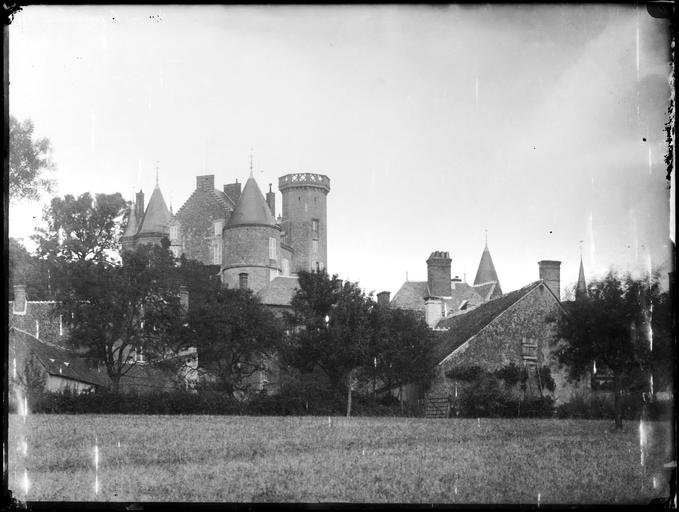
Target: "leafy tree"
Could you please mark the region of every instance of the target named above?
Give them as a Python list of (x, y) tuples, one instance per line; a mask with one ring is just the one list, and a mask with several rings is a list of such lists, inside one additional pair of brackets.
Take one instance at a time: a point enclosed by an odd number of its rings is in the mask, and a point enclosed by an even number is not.
[[(299, 272), (299, 288), (291, 302), (293, 312), (288, 318), (290, 325), (290, 334), (285, 355), (287, 360), (291, 365), (304, 371), (310, 371), (317, 367), (328, 377), (331, 390), (336, 393), (340, 392), (348, 380), (353, 378), (353, 371), (365, 363), (372, 333), (371, 312), (373, 301), (368, 298), (355, 283), (340, 280), (337, 275), (329, 276), (326, 271), (312, 272)], [(352, 385), (346, 384), (350, 391)]]
[(373, 324), (372, 329), (372, 337), (363, 372), (370, 380), (379, 380), (382, 385), (390, 390), (407, 384), (427, 381), (432, 375), (435, 366), (431, 349), (434, 343), (433, 334), (422, 318), (412, 311), (393, 309), (376, 304), (372, 311)]
[(204, 294), (199, 301), (190, 300), (188, 315), (180, 337), (183, 344), (197, 346), (200, 364), (212, 371), (217, 378), (218, 387), (232, 395), (238, 392), (246, 392), (251, 386), (247, 379), (257, 372), (266, 370), (268, 361), (274, 356), (282, 335), (282, 329), (271, 312), (263, 306), (250, 290), (232, 289), (221, 288), (217, 282), (210, 286), (210, 293)]
[(50, 270), (46, 261), (38, 259), (37, 257), (29, 253), (19, 241), (13, 238), (9, 238), (8, 251), (8, 283), (11, 296), (14, 285), (25, 285), (27, 296), (32, 300), (48, 300), (51, 296)]
[(9, 138), (9, 191), (11, 199), (26, 199), (37, 200), (41, 189), (51, 193), (53, 186), (53, 181), (42, 176), (44, 170), (53, 170), (55, 166), (51, 159), (51, 145), (49, 139), (43, 138), (34, 139), (34, 125), (30, 119), (20, 122), (10, 115)]
[(557, 347), (557, 356), (560, 362), (568, 366), (571, 377), (576, 379), (588, 376), (595, 361), (598, 368), (605, 368), (611, 372), (613, 382), (615, 419), (616, 428), (622, 428), (622, 394), (633, 386), (648, 382), (648, 372), (650, 364), (649, 314), (654, 304), (658, 304), (660, 295), (658, 275), (643, 279), (633, 279), (629, 273), (621, 275), (611, 271), (602, 278), (591, 281), (588, 286), (588, 296), (572, 303), (569, 312), (558, 319), (558, 337), (567, 342)]
[(59, 304), (56, 309), (69, 329), (69, 343), (86, 356), (103, 364), (112, 383), (112, 390), (117, 393), (121, 377), (131, 370), (135, 363), (130, 357), (131, 353), (142, 354), (149, 360), (160, 359), (167, 355), (171, 344), (176, 343), (176, 333), (180, 331), (183, 320), (183, 312), (180, 304), (177, 281), (174, 277), (174, 261), (166, 243), (161, 246), (141, 246), (136, 251), (124, 253), (122, 266), (106, 265), (90, 260), (77, 259), (63, 266), (63, 280), (70, 285), (60, 287)]
[(43, 258), (68, 262), (78, 261), (109, 262), (114, 261), (120, 250), (120, 238), (123, 233), (124, 218), (127, 211), (127, 205), (120, 193), (110, 194), (96, 194), (94, 199), (89, 193), (85, 193), (76, 198), (71, 195), (53, 198), (49, 207), (44, 211), (44, 218), (47, 223), (47, 229), (37, 229), (33, 239), (38, 245), (38, 255)]

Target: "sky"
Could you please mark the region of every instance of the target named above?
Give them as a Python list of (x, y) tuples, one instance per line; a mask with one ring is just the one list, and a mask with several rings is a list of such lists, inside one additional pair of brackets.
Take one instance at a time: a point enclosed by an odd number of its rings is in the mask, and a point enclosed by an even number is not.
[[(328, 270), (369, 290), (395, 293), (405, 280), (426, 280), (426, 260), (432, 251), (448, 251), (452, 259), (452, 274), (473, 282), (486, 238), (504, 292), (512, 291), (538, 279), (538, 260), (560, 260), (562, 291), (576, 282), (581, 254), (587, 280), (611, 269), (636, 272), (667, 263), (674, 232), (673, 184), (666, 180), (664, 124), (671, 91), (668, 21), (650, 18), (643, 5), (517, 6), (328, 6), (248, 7), (246, 6), (28, 6), (16, 15), (9, 29), (9, 109), (14, 118), (34, 120), (36, 135), (51, 139), (58, 195), (121, 192), (128, 201), (140, 187), (149, 199), (157, 176), (164, 198), (177, 211), (195, 188), (195, 176), (214, 173), (216, 186), (248, 179), (251, 152), (255, 177), (263, 192), (289, 172), (317, 172), (331, 177), (328, 199)], [(26, 241), (41, 220), (41, 207), (51, 199), (45, 194), (40, 202), (10, 204), (9, 235)]]

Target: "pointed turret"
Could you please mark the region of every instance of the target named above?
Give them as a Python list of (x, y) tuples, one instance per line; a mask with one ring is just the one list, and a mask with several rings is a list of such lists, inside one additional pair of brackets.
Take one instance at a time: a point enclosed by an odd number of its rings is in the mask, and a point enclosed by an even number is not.
[(136, 208), (134, 204), (130, 208), (128, 222), (123, 238), (130, 238), (135, 236), (138, 228), (136, 215), (135, 212)]
[(276, 226), (276, 222), (266, 201), (255, 180), (251, 174), (244, 187), (237, 204), (228, 221), (228, 227), (247, 225), (257, 225)]
[(168, 233), (168, 225), (172, 217), (168, 209), (158, 185), (156, 185), (150, 199), (139, 230), (139, 234), (164, 233)]
[(475, 286), (486, 283), (493, 282), (497, 283), (496, 290), (492, 295), (497, 296), (502, 295), (499, 280), (486, 242), (473, 285)]
[(575, 292), (575, 299), (579, 300), (587, 297), (587, 288), (585, 279), (583, 262), (581, 256), (580, 263), (579, 274)]

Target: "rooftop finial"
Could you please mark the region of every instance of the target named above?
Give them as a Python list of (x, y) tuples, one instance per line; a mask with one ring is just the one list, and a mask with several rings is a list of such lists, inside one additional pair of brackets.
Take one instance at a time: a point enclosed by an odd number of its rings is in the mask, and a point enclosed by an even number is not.
[(156, 187), (160, 186), (159, 185), (159, 161), (156, 161)]
[(579, 243), (579, 250), (581, 261), (582, 259), (582, 251), (584, 240), (580, 240)]
[(487, 238), (488, 240), (487, 234), (488, 236), (488, 231), (489, 230), (485, 229), (485, 248), (487, 249), (488, 244), (487, 243)]
[(250, 177), (253, 177), (253, 150), (254, 149), (250, 148)]

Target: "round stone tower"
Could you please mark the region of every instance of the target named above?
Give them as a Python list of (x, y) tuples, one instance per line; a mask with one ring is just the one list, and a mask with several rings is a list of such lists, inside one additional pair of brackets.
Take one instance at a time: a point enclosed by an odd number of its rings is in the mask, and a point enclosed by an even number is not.
[(285, 232), (285, 241), (293, 250), (292, 270), (296, 272), (301, 270), (314, 271), (327, 268), (327, 206), (326, 199), (330, 189), (330, 179), (324, 175), (312, 173), (296, 173), (286, 175), (279, 178), (279, 189), (282, 195), (282, 225)]
[(250, 177), (246, 183), (240, 198), (223, 231), (223, 254), (222, 283), (231, 288), (248, 288), (256, 292), (266, 286), (270, 280), (278, 275), (280, 268), (280, 228), (276, 223), (271, 211), (253, 177)]

